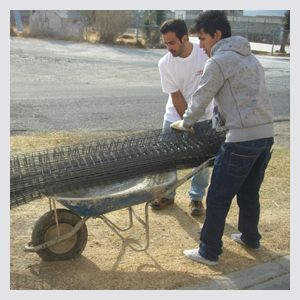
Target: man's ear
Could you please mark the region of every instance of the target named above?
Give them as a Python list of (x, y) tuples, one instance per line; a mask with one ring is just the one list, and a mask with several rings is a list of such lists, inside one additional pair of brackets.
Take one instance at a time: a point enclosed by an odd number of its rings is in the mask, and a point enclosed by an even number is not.
[(182, 40), (182, 43), (186, 43), (188, 40), (188, 36), (186, 35), (184, 35), (181, 40)]
[(217, 41), (219, 41), (222, 37), (222, 32), (219, 30), (218, 29), (214, 35), (216, 39), (217, 37)]

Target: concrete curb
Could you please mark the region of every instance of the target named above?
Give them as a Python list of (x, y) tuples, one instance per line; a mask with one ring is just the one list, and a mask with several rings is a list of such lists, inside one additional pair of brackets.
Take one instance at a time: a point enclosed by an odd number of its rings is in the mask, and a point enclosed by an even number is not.
[(274, 56), (267, 56), (269, 55), (264, 56), (266, 55), (255, 54), (256, 57), (264, 58), (268, 59), (272, 59), (285, 60), (290, 60), (290, 57), (289, 57), (285, 56), (287, 57), (276, 56), (272, 55)]
[(286, 274), (266, 282), (259, 284), (247, 289), (248, 290), (290, 290), (290, 273)]
[(236, 272), (194, 285), (180, 288), (180, 290), (290, 290), (290, 256), (286, 256), (277, 260), (266, 263), (260, 265)]

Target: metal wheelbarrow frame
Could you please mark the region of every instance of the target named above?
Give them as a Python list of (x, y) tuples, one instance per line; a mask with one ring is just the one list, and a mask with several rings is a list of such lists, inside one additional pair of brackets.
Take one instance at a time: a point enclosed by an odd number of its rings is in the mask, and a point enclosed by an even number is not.
[[(212, 157), (177, 182), (171, 187), (165, 190), (166, 186), (175, 181), (175, 175), (169, 181), (162, 184), (157, 188), (156, 192), (153, 192), (153, 187), (136, 194), (130, 192), (124, 196), (122, 193), (102, 197), (104, 202), (99, 207), (99, 197), (91, 198), (77, 198), (63, 197), (55, 195), (48, 195), (49, 201), (50, 211), (44, 215), (36, 222), (32, 235), (32, 240), (26, 243), (23, 251), (30, 252), (36, 252), (44, 260), (61, 260), (74, 258), (79, 256), (83, 251), (87, 242), (87, 233), (86, 222), (90, 217), (102, 219), (106, 225), (114, 231), (121, 239), (127, 245), (134, 251), (144, 251), (148, 249), (149, 245), (149, 221), (148, 206), (153, 199), (164, 197), (176, 189), (204, 168), (212, 166), (215, 158), (216, 157)], [(146, 233), (146, 245), (138, 249), (132, 246), (118, 231), (126, 231), (133, 227), (133, 215), (144, 226)], [(120, 228), (105, 216), (105, 213), (128, 207), (129, 215), (129, 225), (125, 228)], [(138, 216), (131, 206), (145, 202), (145, 221)], [(71, 210), (56, 209), (55, 200), (62, 204)], [(49, 228), (44, 230), (45, 222), (45, 218), (47, 223), (51, 219), (52, 224)], [(87, 206), (85, 201), (90, 201)], [(113, 202), (113, 206), (107, 204)], [(54, 247), (54, 253), (50, 250)]]

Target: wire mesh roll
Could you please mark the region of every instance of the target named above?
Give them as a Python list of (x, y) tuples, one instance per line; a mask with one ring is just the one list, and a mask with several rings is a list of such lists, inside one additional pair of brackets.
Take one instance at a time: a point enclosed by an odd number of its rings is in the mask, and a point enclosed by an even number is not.
[(11, 155), (10, 162), (10, 208), (15, 207), (46, 195), (67, 189), (73, 189), (81, 187), (102, 186), (142, 176), (148, 174), (158, 173), (195, 167), (199, 165), (215, 155), (225, 138), (225, 133), (218, 133), (212, 129), (210, 122), (202, 122), (194, 125), (195, 133), (185, 132), (179, 133), (169, 128), (142, 132), (111, 138), (59, 147), (34, 152)]

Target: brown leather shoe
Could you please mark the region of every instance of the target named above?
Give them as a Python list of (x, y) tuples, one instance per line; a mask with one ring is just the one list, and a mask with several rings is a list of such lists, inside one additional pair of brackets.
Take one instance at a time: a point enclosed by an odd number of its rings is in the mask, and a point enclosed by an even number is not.
[(203, 214), (203, 206), (202, 201), (191, 201), (190, 204), (191, 208), (190, 213), (192, 215), (196, 215), (198, 216)]
[(173, 204), (174, 203), (174, 199), (169, 199), (162, 197), (164, 198), (156, 199), (154, 203), (150, 204), (151, 207), (156, 210), (160, 210), (161, 209), (167, 205)]

